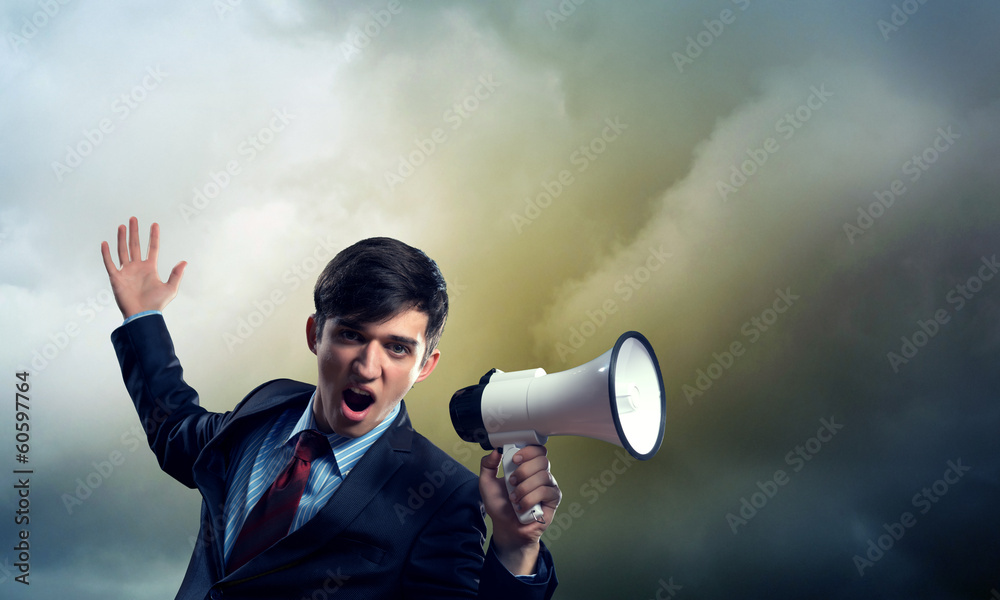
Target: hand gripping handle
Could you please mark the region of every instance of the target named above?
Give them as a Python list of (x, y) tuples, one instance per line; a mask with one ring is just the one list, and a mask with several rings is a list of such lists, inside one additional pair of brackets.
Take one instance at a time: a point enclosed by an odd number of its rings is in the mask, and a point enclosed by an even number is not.
[[(505, 444), (502, 453), (502, 463), (505, 483), (509, 495), (514, 492), (514, 486), (511, 485), (510, 478), (517, 466), (513, 461), (513, 455), (525, 445)], [(536, 504), (523, 512), (515, 511), (519, 519), (522, 524), (528, 524), (534, 522), (545, 523), (543, 514), (540, 504)]]

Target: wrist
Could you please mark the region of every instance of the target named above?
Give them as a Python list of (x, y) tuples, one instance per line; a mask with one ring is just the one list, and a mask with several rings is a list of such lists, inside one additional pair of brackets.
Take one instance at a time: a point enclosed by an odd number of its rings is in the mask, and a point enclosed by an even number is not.
[(152, 310), (156, 310), (150, 308), (141, 306), (133, 303), (125, 303), (119, 302), (118, 306), (122, 314), (123, 319), (128, 319), (138, 314)]
[(538, 541), (531, 543), (518, 546), (505, 546), (497, 543), (494, 538), (494, 549), (499, 560), (513, 575), (530, 575), (535, 574), (537, 567), (537, 563), (540, 552), (540, 545)]

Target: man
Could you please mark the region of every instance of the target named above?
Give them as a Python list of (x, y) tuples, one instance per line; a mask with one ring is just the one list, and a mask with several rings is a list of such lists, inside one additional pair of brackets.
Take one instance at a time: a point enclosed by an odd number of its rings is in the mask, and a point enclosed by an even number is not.
[[(437, 346), (447, 315), (448, 304), (444, 281), (435, 263), (420, 251), (395, 240), (378, 238), (362, 241), (338, 254), (319, 277), (314, 294), (317, 312), (306, 320), (306, 342), (317, 358), (318, 386), (281, 379), (261, 385), (228, 413), (210, 413), (199, 406), (197, 393), (186, 384), (161, 312), (176, 295), (186, 263), (177, 263), (164, 283), (157, 274), (159, 225), (151, 225), (147, 259), (142, 260), (137, 219), (118, 227), (116, 267), (108, 243), (102, 243), (102, 254), (117, 304), (126, 322), (111, 334), (125, 382), (162, 469), (203, 496), (201, 528), (178, 598), (404, 598), (549, 598), (557, 584), (551, 557), (539, 540), (562, 498), (542, 446), (528, 446), (515, 455), (514, 494), (496, 477), (501, 455), (495, 451), (482, 459), (479, 479), (413, 430), (402, 398), (415, 382), (428, 378), (441, 358)], [(511, 505), (542, 505), (545, 523), (520, 524)], [(483, 508), (493, 522), (493, 537), (485, 554)]]

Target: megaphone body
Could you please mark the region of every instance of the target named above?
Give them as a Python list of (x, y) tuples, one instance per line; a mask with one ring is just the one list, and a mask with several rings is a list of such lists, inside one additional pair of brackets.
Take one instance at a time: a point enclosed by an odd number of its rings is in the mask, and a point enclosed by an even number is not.
[[(479, 384), (461, 389), (454, 394), (450, 403), (450, 413), (455, 430), (464, 441), (479, 443), (485, 450), (502, 449), (504, 474), (509, 493), (513, 491), (508, 479), (514, 468), (512, 457), (516, 449), (533, 444), (542, 445), (553, 435), (570, 435), (594, 438), (623, 447), (636, 459), (645, 460), (654, 456), (662, 442), (665, 420), (665, 397), (661, 373), (653, 350), (647, 339), (638, 332), (630, 331), (621, 335), (611, 349), (588, 363), (559, 373), (548, 374), (541, 368), (506, 373), (495, 369), (484, 375)], [(537, 505), (517, 515), (523, 524), (541, 519), (541, 508)]]

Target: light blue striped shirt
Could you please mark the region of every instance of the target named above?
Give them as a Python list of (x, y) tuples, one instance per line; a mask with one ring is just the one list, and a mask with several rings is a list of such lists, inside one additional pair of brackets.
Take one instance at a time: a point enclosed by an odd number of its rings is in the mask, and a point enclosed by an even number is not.
[[(263, 427), (244, 440), (237, 450), (238, 461), (234, 475), (229, 480), (225, 509), (225, 522), (224, 553), (227, 561), (241, 528), (251, 509), (290, 461), (294, 451), (293, 438), (300, 432), (307, 429), (317, 429), (312, 410), (315, 392), (304, 412), (300, 413), (294, 409), (285, 410), (269, 427)], [(325, 506), (355, 465), (370, 447), (394, 421), (400, 410), (398, 403), (391, 413), (368, 433), (357, 438), (348, 438), (334, 433), (326, 434), (333, 452), (313, 461), (303, 495), (289, 531), (293, 532), (307, 522)]]

